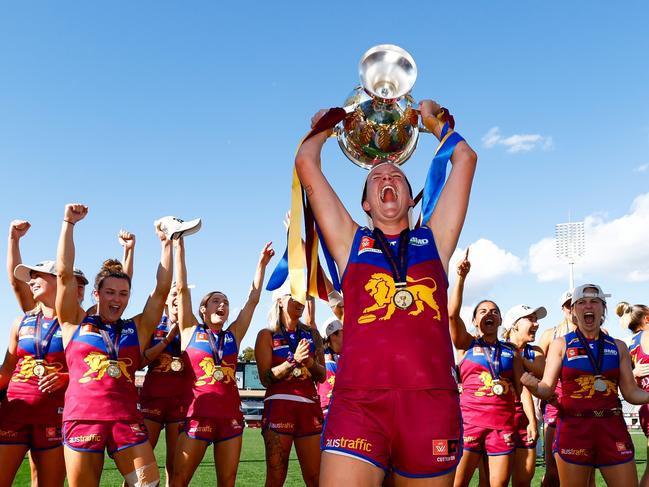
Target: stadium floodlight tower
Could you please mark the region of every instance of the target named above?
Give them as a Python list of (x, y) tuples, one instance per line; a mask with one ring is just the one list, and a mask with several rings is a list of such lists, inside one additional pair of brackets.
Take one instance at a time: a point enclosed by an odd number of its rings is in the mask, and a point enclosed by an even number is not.
[(556, 254), (559, 259), (566, 260), (569, 265), (569, 289), (574, 289), (574, 265), (578, 258), (582, 257), (585, 252), (584, 222), (570, 222), (557, 224), (555, 228), (555, 234)]

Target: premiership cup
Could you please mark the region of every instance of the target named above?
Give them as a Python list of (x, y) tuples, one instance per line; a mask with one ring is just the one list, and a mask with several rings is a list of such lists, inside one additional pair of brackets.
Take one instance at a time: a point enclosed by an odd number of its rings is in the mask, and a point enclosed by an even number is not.
[(336, 126), (335, 133), (342, 151), (352, 162), (368, 170), (381, 162), (390, 162), (401, 166), (414, 153), (420, 131), (426, 130), (419, 126), (418, 111), (414, 108), (415, 102), (410, 93), (417, 77), (417, 68), (414, 60), (408, 52), (398, 46), (385, 44), (373, 47), (364, 54), (359, 64), (359, 74), (361, 86), (356, 87), (344, 103), (344, 109), (348, 114), (346, 118)]

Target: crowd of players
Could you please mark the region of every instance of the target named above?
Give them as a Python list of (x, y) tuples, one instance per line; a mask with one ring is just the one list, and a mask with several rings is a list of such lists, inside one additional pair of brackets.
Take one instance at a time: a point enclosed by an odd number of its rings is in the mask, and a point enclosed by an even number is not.
[[(484, 486), (529, 485), (534, 477), (538, 429), (535, 397), (543, 401), (546, 467), (543, 485), (592, 485), (596, 467), (609, 485), (637, 485), (634, 447), (624, 421), (619, 393), (631, 404), (649, 404), (649, 335), (642, 334), (649, 321), (649, 307), (621, 303), (615, 308), (624, 325), (634, 332), (630, 347), (604, 330), (608, 297), (596, 283), (580, 285), (561, 298), (566, 320), (542, 335), (538, 346), (532, 343), (546, 308), (516, 305), (502, 317), (496, 302), (481, 300), (473, 311), (471, 330), (460, 316), (464, 286), (470, 270), (468, 251), (458, 266), (455, 284), (448, 294), (448, 266), (464, 222), (477, 156), (461, 137), (455, 137), (451, 171), (429, 219), (413, 226), (408, 213), (414, 204), (411, 186), (398, 165), (379, 163), (368, 174), (361, 201), (371, 225), (356, 225), (320, 170), (320, 151), (329, 135), (326, 127), (303, 141), (296, 156), (295, 166), (324, 239), (338, 268), (344, 270), (341, 293), (331, 292), (334, 316), (324, 323), (324, 341), (315, 323), (312, 302), (300, 303), (285, 285), (274, 292), (267, 327), (256, 336), (255, 358), (266, 391), (262, 424), (266, 455), (266, 486), (280, 486), (286, 480), (290, 450), (295, 447), (305, 485), (468, 485), (477, 468)], [(122, 317), (130, 298), (135, 236), (120, 231), (123, 260), (105, 260), (91, 290), (95, 303), (89, 310), (81, 307), (88, 278), (75, 267), (75, 227), (89, 214), (86, 205), (70, 204), (65, 207), (55, 260), (33, 265), (22, 264), (19, 242), (29, 229), (28, 221), (15, 221), (10, 224), (7, 264), (10, 282), (23, 313), (11, 327), (8, 351), (0, 371), (0, 390), (6, 389), (0, 408), (0, 486), (11, 485), (27, 451), (30, 455), (33, 485), (72, 486), (99, 485), (106, 451), (130, 487), (158, 486), (161, 477), (153, 449), (165, 430), (167, 485), (187, 486), (211, 443), (218, 485), (235, 485), (244, 425), (235, 375), (240, 346), (260, 300), (266, 267), (275, 253), (269, 242), (261, 250), (248, 298), (232, 321), (227, 294), (214, 290), (202, 298), (194, 315), (185, 266), (185, 238), (199, 227), (170, 217), (156, 222), (155, 230), (162, 246), (155, 285), (141, 313), (129, 319)], [(438, 103), (426, 100), (418, 108), (423, 125), (444, 143), (450, 131)], [(135, 388), (135, 371), (147, 367), (142, 391)], [(640, 415), (646, 433), (649, 415), (644, 405)], [(315, 114), (312, 127), (326, 114)]]

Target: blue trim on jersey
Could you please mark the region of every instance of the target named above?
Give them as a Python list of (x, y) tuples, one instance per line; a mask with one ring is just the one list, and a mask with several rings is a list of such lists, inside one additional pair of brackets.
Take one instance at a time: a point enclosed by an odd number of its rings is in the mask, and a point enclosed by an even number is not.
[(386, 473), (388, 473), (389, 469), (381, 465), (381, 464), (370, 458), (352, 451), (348, 450), (338, 447), (324, 447), (321, 451), (337, 451), (343, 453), (347, 456), (351, 457), (355, 457), (362, 460), (372, 464), (377, 467), (381, 469)]

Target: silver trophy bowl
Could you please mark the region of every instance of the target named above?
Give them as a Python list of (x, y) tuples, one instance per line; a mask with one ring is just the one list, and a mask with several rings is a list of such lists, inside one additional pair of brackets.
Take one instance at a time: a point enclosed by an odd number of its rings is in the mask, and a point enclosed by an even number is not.
[(345, 155), (354, 163), (368, 170), (381, 162), (391, 162), (398, 165), (403, 164), (415, 150), (420, 130), (418, 112), (413, 108), (414, 102), (410, 94), (417, 75), (417, 68), (413, 58), (408, 52), (398, 46), (385, 44), (373, 47), (364, 54), (359, 64), (359, 74), (361, 85), (355, 88), (345, 102), (344, 107), (349, 115), (335, 128), (339, 144)]

